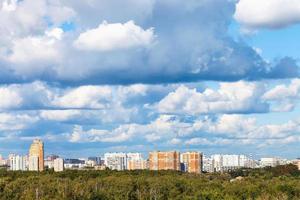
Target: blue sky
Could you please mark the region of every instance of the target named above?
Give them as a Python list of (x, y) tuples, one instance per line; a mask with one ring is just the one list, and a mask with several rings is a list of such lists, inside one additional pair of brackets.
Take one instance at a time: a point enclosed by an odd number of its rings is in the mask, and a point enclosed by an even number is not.
[(207, 154), (220, 153), (233, 153), (250, 154), (256, 157), (265, 156), (299, 157), (300, 127), (300, 109), (298, 104), (300, 96), (299, 61), (300, 3), (296, 0), (271, 0), (267, 3), (259, 0), (192, 0), (188, 1), (174, 0), (159, 1), (155, 0), (91, 0), (87, 1), (67, 0), (56, 1), (36, 0), (0, 0), (0, 153), (6, 156), (10, 153), (26, 154), (30, 143), (35, 138), (41, 138), (45, 141), (46, 154), (54, 153), (66, 157), (82, 157), (101, 154), (111, 151), (137, 151), (145, 153), (152, 150), (198, 150)]

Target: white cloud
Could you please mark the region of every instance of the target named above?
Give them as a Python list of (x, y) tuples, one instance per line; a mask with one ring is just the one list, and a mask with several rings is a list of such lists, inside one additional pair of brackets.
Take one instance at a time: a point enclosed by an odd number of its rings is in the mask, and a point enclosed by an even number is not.
[(0, 113), (0, 130), (3, 131), (17, 131), (22, 130), (26, 128), (39, 120), (39, 118), (38, 117), (34, 117), (26, 114), (14, 114), (4, 113)]
[(300, 94), (300, 79), (293, 79), (290, 84), (291, 85), (283, 85), (283, 84), (275, 86), (274, 88), (268, 91), (264, 94), (264, 99), (269, 100), (283, 100), (289, 98), (299, 98)]
[(256, 123), (256, 119), (254, 118), (247, 118), (243, 117), (240, 115), (221, 115), (217, 121), (215, 122), (211, 122), (211, 120), (208, 124), (206, 120), (205, 125), (206, 125), (204, 130), (208, 131), (212, 133), (218, 133), (237, 136), (242, 136), (247, 135), (251, 132), (255, 130), (257, 128)]
[(10, 12), (16, 10), (17, 6), (17, 0), (6, 0), (2, 2), (2, 10), (5, 11)]
[(177, 138), (174, 138), (169, 141), (168, 142), (169, 144), (174, 145), (180, 145), (182, 142), (182, 140)]
[(52, 105), (64, 108), (87, 108), (98, 109), (102, 109), (106, 108), (109, 104), (112, 96), (112, 91), (110, 87), (102, 86), (83, 86), (67, 91), (61, 96), (57, 97), (53, 100)]
[(274, 102), (274, 106), (272, 107), (272, 111), (279, 112), (283, 112), (292, 111), (296, 106), (300, 97), (300, 79), (293, 79), (289, 85), (282, 84), (278, 85), (277, 85), (273, 88), (269, 90), (264, 94), (262, 98), (268, 101)]
[(300, 131), (299, 125), (299, 121), (293, 120), (295, 121), (289, 121), (285, 123), (281, 124), (267, 124), (259, 125), (255, 117), (247, 117), (240, 115), (221, 115), (215, 120), (210, 119), (202, 120), (197, 120), (193, 123), (198, 124), (194, 130), (195, 131), (202, 131), (207, 132), (212, 134), (223, 135), (229, 136), (234, 139), (248, 139), (252, 140), (261, 139), (275, 139), (288, 137), (292, 135), (298, 134)]
[(0, 109), (7, 110), (12, 110), (33, 109), (37, 109), (37, 110), (42, 108), (49, 107), (51, 101), (54, 97), (54, 91), (52, 91), (50, 87), (43, 83), (38, 81), (35, 82), (27, 84), (17, 84), (7, 85), (0, 87)]
[(72, 132), (65, 135), (68, 140), (75, 143), (103, 142), (106, 143), (122, 143), (132, 141), (140, 141), (145, 140), (149, 143), (155, 144), (176, 145), (215, 146), (238, 145), (243, 145), (250, 144), (260, 146), (268, 146), (271, 142), (284, 145), (297, 142), (300, 137), (296, 135), (300, 133), (299, 121), (291, 121), (281, 124), (267, 124), (259, 125), (255, 117), (245, 117), (241, 115), (222, 115), (215, 119), (208, 118), (202, 119), (197, 119), (187, 122), (183, 122), (179, 117), (167, 115), (162, 115), (153, 121), (147, 124), (137, 124), (131, 123), (121, 125), (111, 130), (103, 129), (95, 129), (85, 130), (80, 126), (76, 126)]
[(214, 139), (200, 138), (196, 137), (198, 138), (194, 138), (186, 140), (185, 143), (187, 145), (194, 145), (199, 146), (197, 145), (208, 146), (217, 146), (215, 145), (222, 146), (232, 144), (234, 143), (234, 140), (220, 138), (218, 139)]
[[(1, 27), (0, 34), (0, 43), (7, 39), (18, 38), (28, 36), (32, 36), (38, 33), (38, 34), (42, 32), (48, 28), (48, 23), (53, 23), (54, 26), (58, 26), (62, 23), (71, 19), (75, 14), (72, 8), (62, 5), (62, 2), (58, 0), (53, 0), (49, 1), (45, 0), (24, 0), (20, 1), (14, 0), (0, 0), (0, 23)], [(46, 23), (46, 19), (48, 20)]]
[(67, 134), (67, 138), (68, 138), (70, 142), (78, 143), (79, 142), (101, 142), (114, 143), (118, 143), (126, 141), (133, 138), (132, 137), (135, 133), (136, 135), (135, 129), (136, 129), (134, 124), (129, 124), (131, 125), (123, 125), (111, 131), (105, 130), (93, 129), (86, 131), (83, 130), (81, 126), (75, 126), (72, 133), (71, 134)]
[(52, 28), (54, 29), (47, 30), (45, 33), (45, 35), (49, 37), (50, 38), (54, 38), (58, 40), (61, 40), (64, 33), (64, 31), (60, 28)]
[(73, 142), (123, 142), (128, 141), (134, 138), (134, 139), (141, 138), (142, 140), (146, 139), (149, 142), (154, 142), (165, 139), (169, 138), (175, 135), (180, 135), (187, 134), (189, 127), (193, 125), (191, 124), (179, 122), (175, 116), (161, 115), (156, 119), (148, 124), (137, 124), (131, 123), (127, 124), (123, 124), (114, 129), (110, 130), (100, 129), (93, 129), (85, 131), (82, 130), (82, 127), (78, 126), (75, 127), (72, 133), (66, 135), (68, 139)]
[(74, 43), (75, 47), (81, 50), (109, 51), (115, 50), (126, 49), (137, 47), (141, 47), (150, 45), (154, 39), (154, 32), (153, 28), (145, 30), (138, 26), (132, 21), (122, 24), (121, 23), (109, 24), (106, 22), (101, 23), (98, 28), (89, 30), (83, 33), (81, 33), (77, 40)]
[(240, 0), (236, 6), (236, 11), (234, 16), (237, 21), (241, 23), (244, 27), (249, 29), (266, 28), (280, 28), (295, 24), (300, 22), (300, 0)]
[(72, 8), (76, 13), (76, 20), (80, 25), (80, 26), (85, 28), (88, 27), (94, 27), (99, 25), (99, 21), (105, 20), (115, 22), (125, 22), (130, 20), (134, 20), (136, 22), (141, 23), (147, 20), (152, 14), (153, 8), (157, 0), (144, 0), (140, 1), (134, 0), (90, 0), (86, 1), (76, 0), (63, 0), (66, 6)]
[(163, 99), (159, 102), (158, 107), (159, 112), (166, 113), (183, 113), (191, 115), (195, 115), (211, 113), (232, 113), (255, 112), (268, 112), (268, 105), (264, 102), (260, 100), (260, 98), (264, 91), (264, 87), (262, 84), (252, 83), (248, 83), (241, 81), (240, 82), (230, 83), (220, 83), (220, 88), (215, 91), (211, 89), (207, 89), (201, 93), (194, 89), (190, 89), (183, 85), (177, 88), (175, 92), (171, 92)]
[(41, 118), (45, 120), (56, 121), (66, 121), (70, 119), (79, 118), (80, 118), (81, 112), (78, 110), (44, 110), (40, 112), (40, 114)]
[(29, 37), (17, 39), (13, 41), (12, 53), (8, 58), (9, 61), (16, 64), (17, 63), (26, 63), (46, 61), (52, 63), (53, 60), (59, 59), (60, 55), (59, 50), (58, 52), (56, 42), (62, 38), (63, 30), (58, 28), (55, 28), (55, 29), (47, 31), (46, 32), (44, 36), (33, 37)]
[(22, 98), (18, 92), (14, 91), (7, 87), (0, 87), (0, 109), (12, 109), (17, 108), (21, 105), (23, 100)]

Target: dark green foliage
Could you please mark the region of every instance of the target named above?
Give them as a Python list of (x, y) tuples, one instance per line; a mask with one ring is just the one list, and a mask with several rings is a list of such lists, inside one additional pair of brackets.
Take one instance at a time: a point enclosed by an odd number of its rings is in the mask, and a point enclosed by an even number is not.
[[(126, 171), (120, 172), (107, 170), (103, 171), (67, 171), (60, 173), (55, 173), (52, 171), (47, 171), (42, 173), (28, 172), (8, 172), (0, 169), (0, 200), (62, 200), (130, 200), (229, 200), (242, 199), (249, 200), (255, 199), (266, 200), (278, 199), (279, 200), (300, 199), (300, 181), (299, 172), (293, 165), (287, 165), (274, 168), (254, 169), (243, 169), (232, 172), (229, 174), (207, 174), (201, 175), (189, 174), (171, 171)], [(238, 176), (243, 176), (243, 179), (232, 182), (229, 181)]]

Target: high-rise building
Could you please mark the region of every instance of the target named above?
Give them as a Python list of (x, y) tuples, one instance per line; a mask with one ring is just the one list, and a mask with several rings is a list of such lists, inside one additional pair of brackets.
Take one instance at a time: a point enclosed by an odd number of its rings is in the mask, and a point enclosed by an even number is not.
[(127, 153), (127, 169), (130, 170), (140, 170), (147, 169), (147, 161), (143, 159), (143, 157), (141, 153)]
[(9, 162), (10, 170), (13, 171), (26, 171), (28, 167), (28, 160), (27, 156), (24, 156), (14, 155), (9, 158)]
[(60, 157), (57, 155), (50, 155), (48, 156), (47, 156), (44, 162), (44, 166), (49, 169), (53, 169), (54, 167), (54, 160)]
[(119, 171), (128, 169), (127, 168), (127, 157), (126, 153), (105, 153), (104, 156), (104, 162), (105, 166), (112, 170), (117, 170)]
[(180, 170), (180, 156), (179, 152), (174, 151), (164, 152), (157, 151), (153, 152), (150, 152), (149, 155), (149, 166), (150, 170)]
[[(38, 159), (38, 167), (37, 171), (43, 171), (44, 169), (44, 145), (42, 141), (37, 139), (35, 140), (34, 140), (30, 147), (29, 151), (29, 161), (36, 161), (36, 156)], [(32, 158), (31, 160), (30, 158), (31, 156)], [(33, 162), (32, 164), (34, 164)]]
[(5, 161), (0, 153), (0, 166), (1, 166), (5, 165)]
[(203, 159), (202, 153), (196, 152), (185, 152), (187, 153), (182, 153), (180, 156), (180, 161), (183, 165), (183, 171), (191, 173), (195, 173), (200, 174), (202, 171), (202, 157)]
[(80, 169), (84, 167), (85, 167), (85, 161), (83, 160), (78, 159), (74, 159), (66, 158), (68, 159), (64, 159), (64, 168), (69, 169)]
[(268, 157), (264, 158), (261, 158), (260, 162), (260, 166), (263, 167), (275, 167), (279, 165), (280, 165), (280, 159), (275, 157)]
[(213, 173), (214, 171), (213, 163), (213, 159), (209, 156), (203, 155), (203, 165), (202, 170), (205, 172)]
[(254, 168), (255, 166), (255, 161), (245, 155), (223, 155), (217, 154), (211, 156), (212, 162), (213, 171), (218, 172), (222, 171), (221, 172), (233, 170), (241, 168)]
[(29, 156), (28, 167), (29, 171), (39, 171), (39, 157), (37, 156), (31, 155), (33, 156)]
[(46, 158), (46, 160), (53, 161), (58, 158), (60, 157), (58, 155), (50, 154), (52, 155), (48, 155)]
[(95, 163), (95, 165), (101, 165), (101, 157), (88, 157), (88, 161), (94, 161)]
[(54, 171), (57, 172), (62, 172), (64, 169), (64, 160), (61, 158), (57, 158), (53, 161), (54, 163)]
[(147, 160), (129, 160), (127, 165), (127, 169), (130, 170), (143, 170), (148, 169), (148, 164)]

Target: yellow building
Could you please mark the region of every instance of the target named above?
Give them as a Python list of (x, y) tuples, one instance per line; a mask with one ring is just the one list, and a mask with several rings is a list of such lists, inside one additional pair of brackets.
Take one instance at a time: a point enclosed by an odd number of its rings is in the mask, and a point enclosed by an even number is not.
[(38, 158), (38, 171), (43, 171), (44, 169), (44, 145), (42, 141), (37, 139), (35, 140), (34, 140), (30, 147), (29, 152), (29, 158), (33, 158), (36, 157)]
[(198, 152), (187, 152), (182, 154), (181, 155), (181, 162), (184, 166), (184, 171), (191, 173), (195, 173), (200, 174), (202, 171), (202, 154)]
[(179, 153), (175, 151), (165, 152), (155, 151), (157, 152), (150, 152), (149, 155), (149, 166), (150, 170), (180, 170), (180, 163), (179, 158), (180, 154)]

